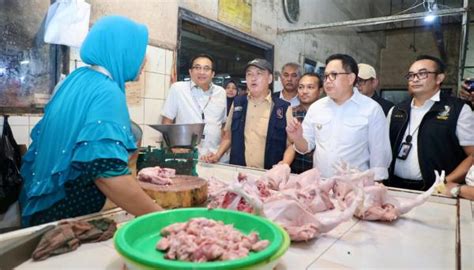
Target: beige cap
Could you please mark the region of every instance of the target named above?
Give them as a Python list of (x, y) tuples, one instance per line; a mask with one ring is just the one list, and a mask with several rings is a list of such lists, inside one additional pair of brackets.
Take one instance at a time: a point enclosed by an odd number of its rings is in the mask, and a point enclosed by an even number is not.
[(362, 64), (358, 64), (359, 74), (358, 72), (358, 77), (362, 79), (367, 80), (371, 78), (377, 78), (375, 69), (371, 66), (370, 65), (361, 63)]

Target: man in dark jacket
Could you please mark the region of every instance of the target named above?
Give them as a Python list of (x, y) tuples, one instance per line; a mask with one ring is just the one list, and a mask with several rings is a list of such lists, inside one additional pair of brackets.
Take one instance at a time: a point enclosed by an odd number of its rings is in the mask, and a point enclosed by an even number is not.
[(276, 97), (272, 97), (269, 87), (273, 80), (272, 71), (272, 65), (264, 59), (254, 59), (247, 64), (246, 69), (246, 77), (247, 87), (249, 92), (248, 96), (239, 96), (235, 98), (224, 129), (224, 134), (221, 143), (217, 152), (209, 154), (203, 158), (204, 161), (211, 162), (217, 162), (222, 155), (231, 147), (230, 156), (230, 164), (260, 168), (269, 169), (281, 160), (288, 144), (286, 130), (287, 121), (292, 121), (292, 111), (288, 102)]
[(371, 98), (377, 102), (382, 108), (386, 116), (389, 111), (394, 105), (393, 103), (381, 97), (376, 91), (379, 85), (379, 81), (376, 75), (375, 69), (370, 65), (362, 63), (358, 65), (359, 70), (358, 75), (357, 87), (361, 93)]
[[(434, 170), (446, 171), (446, 182), (462, 182), (467, 172), (462, 168), (471, 161), (469, 157), (474, 151), (474, 116), (470, 107), (461, 99), (441, 94), (440, 87), (445, 77), (445, 65), (440, 59), (430, 56), (422, 55), (412, 64), (406, 77), (408, 84), (408, 89), (413, 98), (397, 105), (389, 112), (390, 126), (390, 138), (393, 155), (389, 180), (384, 182), (387, 185), (395, 187), (418, 190), (426, 190), (435, 182), (435, 175)], [(460, 193), (454, 188), (452, 195), (456, 198)]]

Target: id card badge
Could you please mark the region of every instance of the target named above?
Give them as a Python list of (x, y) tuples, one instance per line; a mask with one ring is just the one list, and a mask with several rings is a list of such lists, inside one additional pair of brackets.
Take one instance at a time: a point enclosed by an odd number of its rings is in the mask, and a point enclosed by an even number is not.
[(403, 142), (401, 145), (400, 149), (398, 153), (397, 158), (402, 160), (406, 160), (411, 150), (412, 146), (412, 144), (407, 142)]

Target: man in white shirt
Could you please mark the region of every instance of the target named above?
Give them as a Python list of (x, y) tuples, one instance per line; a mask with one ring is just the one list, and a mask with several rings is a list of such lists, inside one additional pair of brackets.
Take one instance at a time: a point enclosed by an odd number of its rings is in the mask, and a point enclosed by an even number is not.
[(201, 54), (194, 57), (191, 61), (189, 72), (191, 80), (172, 84), (169, 90), (167, 99), (162, 110), (162, 124), (180, 124), (205, 123), (203, 138), (198, 148), (200, 156), (217, 151), (221, 140), (221, 132), (226, 119), (226, 91), (221, 87), (213, 84), (212, 79), (214, 76), (214, 61), (209, 55)]
[(282, 91), (273, 94), (274, 96), (279, 98), (290, 103), (292, 107), (297, 107), (300, 103), (297, 95), (298, 93), (298, 82), (302, 74), (300, 65), (296, 63), (286, 63), (281, 70), (280, 79), (283, 87)]
[[(472, 162), (469, 156), (474, 153), (474, 119), (473, 110), (462, 100), (440, 92), (440, 87), (445, 77), (445, 65), (441, 60), (432, 56), (420, 55), (411, 66), (407, 75), (405, 76), (408, 82), (408, 91), (413, 98), (397, 105), (389, 112), (388, 119), (390, 119), (390, 136), (394, 158), (390, 171), (390, 179), (384, 183), (390, 186), (418, 190), (427, 190), (435, 181), (435, 170), (446, 172), (446, 182), (462, 183), (466, 174), (466, 167)], [(459, 195), (458, 191), (453, 193), (454, 198)]]
[(374, 100), (361, 94), (355, 87), (358, 71), (357, 63), (351, 56), (342, 54), (334, 54), (327, 59), (323, 86), (327, 96), (313, 103), (309, 109), (302, 124), (294, 119), (287, 127), (288, 136), (294, 143), (295, 151), (303, 154), (315, 149), (314, 158), (314, 166), (320, 169), (322, 177), (332, 177), (335, 172), (334, 165), (341, 161), (347, 162), (352, 166), (362, 170), (370, 169), (374, 172), (376, 180), (388, 179), (388, 170), (391, 160), (391, 153), (387, 122), (381, 107)]

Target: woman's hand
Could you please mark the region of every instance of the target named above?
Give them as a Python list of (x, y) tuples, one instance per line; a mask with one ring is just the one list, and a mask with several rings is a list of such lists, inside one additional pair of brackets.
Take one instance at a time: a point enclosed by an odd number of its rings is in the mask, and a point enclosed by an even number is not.
[(138, 216), (157, 211), (164, 210), (157, 204), (143, 191), (138, 182), (132, 175), (123, 175), (121, 176), (113, 177), (104, 179), (104, 178), (95, 179), (95, 184), (103, 194), (118, 206), (133, 215)]

